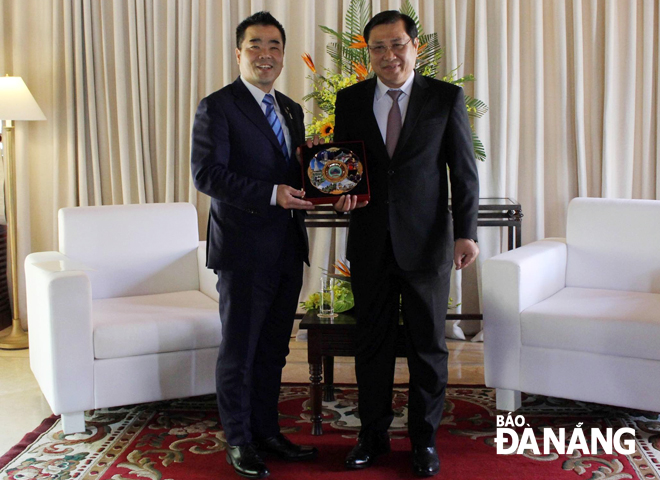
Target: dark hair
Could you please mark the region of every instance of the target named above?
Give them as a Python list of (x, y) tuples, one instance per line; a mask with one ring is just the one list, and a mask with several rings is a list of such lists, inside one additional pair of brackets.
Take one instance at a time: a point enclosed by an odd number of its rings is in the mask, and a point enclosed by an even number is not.
[(267, 11), (260, 11), (243, 20), (236, 28), (236, 38), (237, 48), (240, 49), (245, 36), (245, 32), (248, 27), (257, 25), (262, 26), (273, 25), (280, 31), (282, 38), (283, 50), (286, 42), (286, 35), (283, 26)]
[(366, 43), (368, 43), (371, 30), (377, 25), (388, 24), (392, 24), (396, 23), (400, 20), (404, 21), (406, 33), (413, 41), (418, 35), (417, 28), (413, 19), (409, 16), (401, 13), (395, 10), (387, 10), (379, 13), (372, 18), (367, 24), (364, 29), (363, 35)]

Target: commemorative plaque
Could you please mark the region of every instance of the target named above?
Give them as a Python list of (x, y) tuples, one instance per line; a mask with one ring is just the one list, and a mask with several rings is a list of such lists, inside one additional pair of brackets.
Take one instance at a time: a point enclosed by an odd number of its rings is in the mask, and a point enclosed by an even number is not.
[(302, 157), (302, 170), (305, 199), (315, 204), (333, 204), (337, 202), (342, 194), (357, 195), (359, 201), (369, 200), (370, 194), (365, 153), (363, 141), (353, 141), (351, 142), (337, 142), (315, 145), (310, 148), (305, 144), (301, 147)]

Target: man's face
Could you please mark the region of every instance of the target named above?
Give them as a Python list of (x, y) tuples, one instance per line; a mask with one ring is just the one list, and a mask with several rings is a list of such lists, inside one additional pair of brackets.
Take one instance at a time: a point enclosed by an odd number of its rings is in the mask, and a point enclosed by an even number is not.
[[(397, 23), (376, 25), (371, 31), (369, 38), (369, 48), (371, 64), (374, 71), (384, 84), (391, 88), (398, 88), (409, 78), (415, 66), (419, 41), (416, 37), (413, 42), (406, 32), (404, 21), (400, 19)], [(377, 46), (376, 53), (372, 48)], [(384, 48), (383, 52), (377, 51)]]
[(270, 25), (254, 25), (247, 28), (240, 49), (236, 48), (236, 56), (241, 75), (245, 80), (266, 92), (271, 90), (274, 82), (280, 74), (283, 66), (284, 47), (281, 34), (277, 27)]

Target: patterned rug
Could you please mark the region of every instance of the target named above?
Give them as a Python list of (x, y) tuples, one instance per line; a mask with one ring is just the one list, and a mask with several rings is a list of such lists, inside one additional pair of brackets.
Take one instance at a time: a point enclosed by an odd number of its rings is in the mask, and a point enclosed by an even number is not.
[[(85, 434), (63, 435), (58, 417), (51, 417), (0, 460), (0, 479), (21, 480), (141, 480), (181, 480), (238, 478), (224, 459), (225, 439), (217, 414), (213, 395), (187, 399), (100, 410), (89, 412)], [(581, 427), (586, 432), (627, 427), (635, 429), (635, 452), (629, 455), (600, 451), (588, 456), (578, 450), (568, 455), (551, 450), (547, 455), (536, 455), (531, 452), (504, 455), (496, 453), (496, 414), (493, 389), (480, 387), (449, 387), (447, 393), (444, 416), (437, 443), (442, 463), (441, 479), (507, 479), (526, 480), (591, 479), (660, 479), (660, 418), (658, 414), (530, 395), (524, 398), (523, 409), (515, 413), (525, 417), (525, 428), (532, 428), (541, 445), (543, 428), (566, 429), (566, 444), (574, 429)], [(394, 403), (396, 415), (391, 430), (392, 452), (380, 458), (375, 466), (361, 473), (343, 470), (343, 459), (355, 442), (359, 421), (356, 408), (357, 392), (354, 387), (337, 387), (335, 402), (324, 403), (324, 435), (312, 437), (308, 406), (309, 399), (307, 386), (287, 386), (282, 388), (280, 400), (281, 423), (284, 433), (296, 442), (316, 445), (321, 452), (317, 461), (303, 464), (288, 464), (273, 458), (266, 458), (273, 479), (396, 479), (413, 478), (410, 463), (410, 447), (406, 429), (407, 409), (407, 390), (396, 389)]]

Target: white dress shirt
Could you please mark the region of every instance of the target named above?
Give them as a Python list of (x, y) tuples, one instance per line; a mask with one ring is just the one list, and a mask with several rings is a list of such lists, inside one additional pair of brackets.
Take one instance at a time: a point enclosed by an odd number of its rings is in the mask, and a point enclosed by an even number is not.
[[(271, 94), (274, 100), (274, 106), (275, 112), (281, 124), (288, 152), (292, 154), (291, 145), (291, 138), (287, 124), (277, 101), (274, 88), (269, 92)], [(265, 116), (267, 107), (262, 101), (267, 93), (243, 79), (241, 75), (241, 80), (253, 96), (259, 105)], [(273, 191), (271, 196), (270, 205), (272, 206), (276, 205), (276, 197), (278, 185), (274, 185)]]
[(410, 76), (400, 88), (396, 89), (392, 89), (384, 84), (378, 77), (377, 84), (374, 96), (373, 109), (384, 143), (386, 142), (388, 116), (394, 100), (386, 93), (390, 90), (401, 90), (402, 94), (398, 98), (398, 102), (402, 117), (401, 126), (405, 121), (408, 106), (412, 89), (415, 72), (413, 71)]

